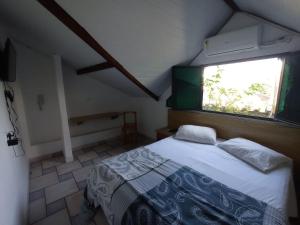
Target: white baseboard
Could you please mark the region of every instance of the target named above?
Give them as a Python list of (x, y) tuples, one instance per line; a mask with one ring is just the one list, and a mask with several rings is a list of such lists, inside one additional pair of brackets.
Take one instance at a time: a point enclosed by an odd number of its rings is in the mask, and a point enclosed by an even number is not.
[[(73, 149), (76, 148), (90, 144), (98, 142), (115, 137), (120, 136), (121, 132), (121, 128), (115, 128), (113, 129), (107, 130), (93, 133), (85, 135), (73, 137), (71, 138), (72, 146)], [(62, 151), (62, 143), (61, 139), (56, 141), (50, 142), (40, 144), (32, 145), (28, 152), (27, 150), (28, 157), (29, 159), (33, 159), (61, 151)]]

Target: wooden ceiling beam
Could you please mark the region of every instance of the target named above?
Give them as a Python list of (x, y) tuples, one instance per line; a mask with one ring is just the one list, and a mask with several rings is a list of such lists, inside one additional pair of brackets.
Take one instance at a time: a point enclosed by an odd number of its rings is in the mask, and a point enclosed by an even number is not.
[(58, 4), (53, 0), (37, 0), (43, 6), (50, 12), (59, 20), (66, 26), (71, 30), (88, 45), (104, 58), (107, 62), (111, 64), (124, 75), (132, 82), (141, 89), (147, 94), (153, 98), (158, 101), (159, 97), (151, 91), (140, 82), (122, 65), (109, 53), (89, 34), (87, 30), (83, 27), (70, 15)]
[(234, 0), (222, 0), (234, 11), (241, 11), (238, 5), (236, 4)]
[(108, 62), (104, 62), (99, 64), (98, 64), (82, 68), (78, 69), (77, 71), (77, 75), (82, 75), (88, 73), (99, 71), (107, 69), (112, 68), (115, 66)]

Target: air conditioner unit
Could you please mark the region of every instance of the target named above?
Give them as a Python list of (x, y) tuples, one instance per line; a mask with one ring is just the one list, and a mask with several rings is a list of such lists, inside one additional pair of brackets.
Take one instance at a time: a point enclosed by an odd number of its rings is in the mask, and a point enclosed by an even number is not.
[(256, 26), (252, 26), (226, 33), (223, 33), (212, 37), (205, 40), (204, 45), (204, 51), (207, 56), (215, 56), (224, 54), (241, 52), (246, 51), (255, 50), (259, 48), (260, 39), (261, 35), (261, 29), (258, 25)]

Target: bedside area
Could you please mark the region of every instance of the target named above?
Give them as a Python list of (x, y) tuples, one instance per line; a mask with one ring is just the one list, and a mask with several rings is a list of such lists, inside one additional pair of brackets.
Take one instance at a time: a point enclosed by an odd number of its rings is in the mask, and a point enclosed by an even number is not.
[(161, 128), (157, 130), (156, 131), (156, 139), (157, 141), (168, 137), (174, 135), (177, 131), (177, 129), (173, 129), (166, 127), (162, 128)]

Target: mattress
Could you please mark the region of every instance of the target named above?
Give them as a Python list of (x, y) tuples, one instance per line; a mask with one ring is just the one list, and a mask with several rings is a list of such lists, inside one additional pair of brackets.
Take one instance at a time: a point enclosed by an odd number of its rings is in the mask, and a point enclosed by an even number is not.
[(229, 154), (216, 146), (189, 142), (175, 139), (170, 137), (144, 147), (150, 150), (176, 162), (180, 164), (189, 166), (191, 168), (216, 180), (232, 188), (258, 200), (260, 200), (281, 211), (291, 217), (297, 217), (297, 204), (291, 168), (287, 166), (279, 168), (268, 173), (262, 173), (251, 166)]

